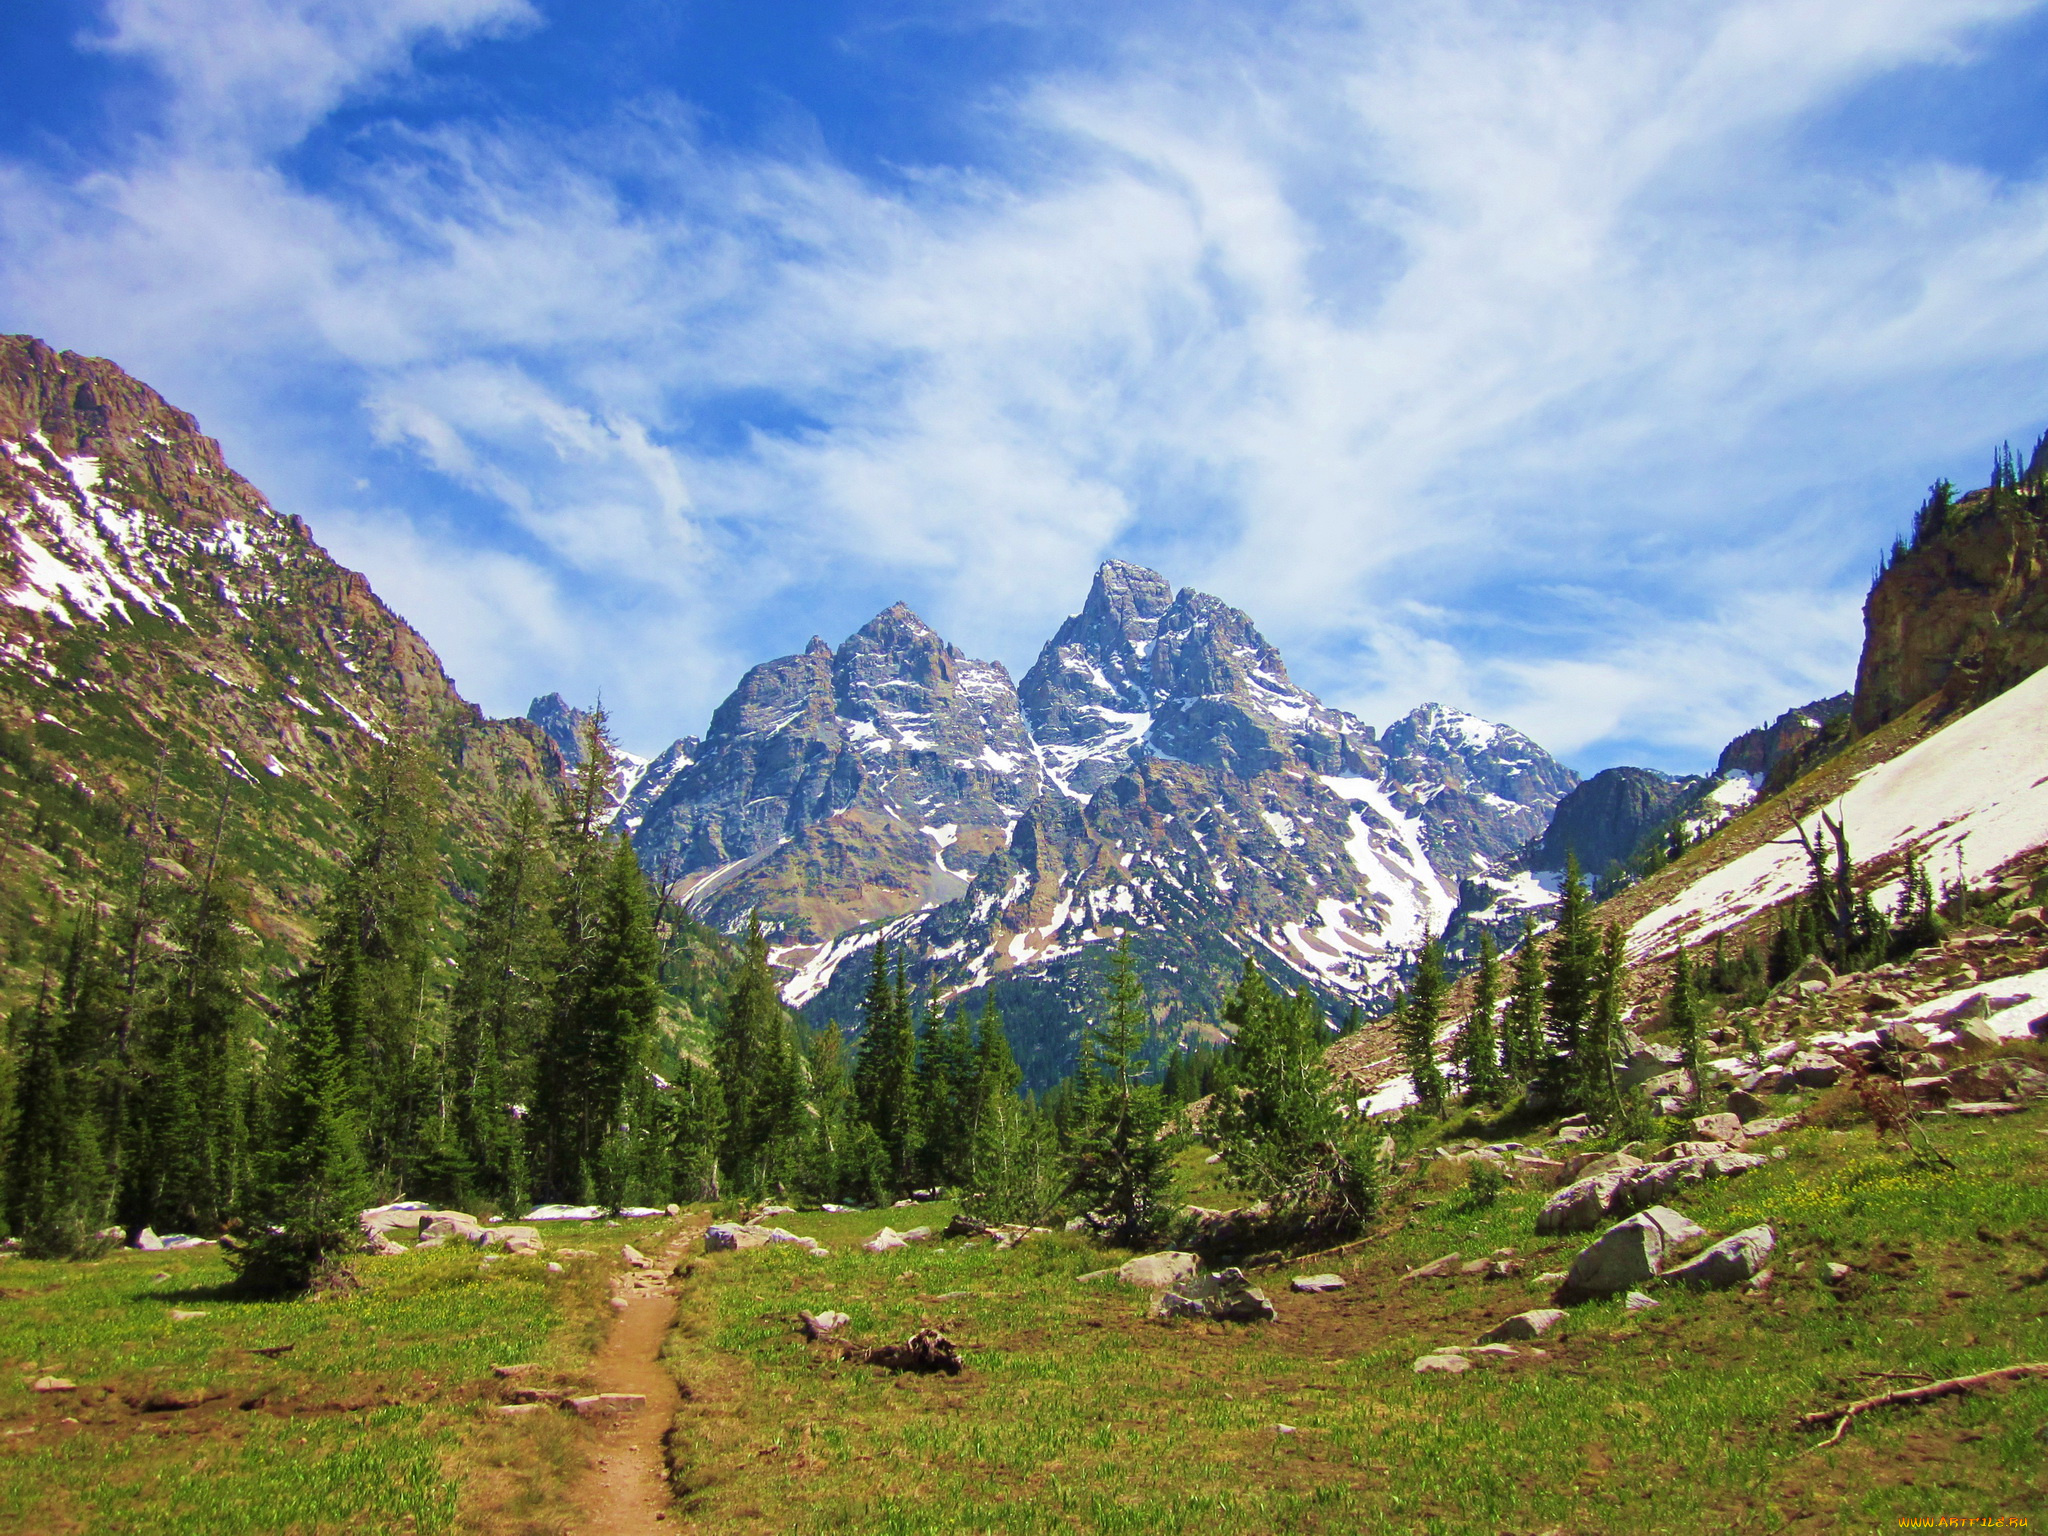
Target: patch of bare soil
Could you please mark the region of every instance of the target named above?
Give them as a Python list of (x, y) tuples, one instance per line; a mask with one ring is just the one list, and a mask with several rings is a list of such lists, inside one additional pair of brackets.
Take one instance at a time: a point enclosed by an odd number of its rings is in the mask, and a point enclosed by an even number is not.
[(682, 1400), (672, 1374), (660, 1361), (661, 1348), (675, 1317), (676, 1302), (666, 1277), (702, 1229), (692, 1227), (676, 1237), (643, 1274), (660, 1280), (645, 1279), (619, 1293), (626, 1302), (590, 1370), (596, 1394), (634, 1394), (646, 1399), (638, 1409), (601, 1418), (585, 1470), (571, 1500), (581, 1513), (574, 1529), (589, 1536), (642, 1536), (670, 1529), (671, 1492), (665, 1474), (663, 1439)]

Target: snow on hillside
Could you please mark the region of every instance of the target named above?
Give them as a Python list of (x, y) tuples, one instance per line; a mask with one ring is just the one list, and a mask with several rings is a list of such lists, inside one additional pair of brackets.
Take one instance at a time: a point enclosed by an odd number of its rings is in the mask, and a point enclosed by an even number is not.
[[(1917, 850), (1939, 881), (1958, 875), (1977, 882), (2017, 854), (2048, 841), (2048, 672), (2044, 670), (1893, 759), (1869, 770), (1827, 811), (1845, 824), (1852, 853), (1860, 862), (1909, 846)], [(1803, 889), (1809, 878), (1808, 864), (1795, 837), (1759, 847), (1693, 883), (1679, 899), (1647, 914), (1631, 930), (1631, 950), (1638, 955), (1657, 953), (1710, 936)], [(1895, 894), (1889, 886), (1874, 893), (1882, 906)]]

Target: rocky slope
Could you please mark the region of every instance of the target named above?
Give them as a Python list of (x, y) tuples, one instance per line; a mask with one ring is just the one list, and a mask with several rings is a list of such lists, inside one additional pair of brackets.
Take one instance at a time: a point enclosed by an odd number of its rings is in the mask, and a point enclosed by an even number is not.
[(344, 808), (352, 773), (376, 741), (399, 729), (425, 732), (439, 748), (450, 793), (449, 885), (474, 883), (505, 792), (554, 780), (562, 760), (538, 726), (489, 720), (456, 693), (427, 643), (315, 543), (303, 521), (279, 512), (230, 468), (193, 419), (108, 362), (0, 336), (0, 703), (0, 920), (13, 976), (39, 955), (52, 907), (108, 895), (132, 878), (138, 839), (151, 841), (159, 872), (186, 879), (222, 817), (225, 855), (253, 875), (256, 907), (248, 916), (278, 962), (302, 945), (310, 911), (347, 836)]
[[(616, 763), (611, 817), (630, 831), (639, 829), (647, 810), (701, 751), (701, 742), (695, 737), (682, 738), (651, 760), (614, 746), (613, 751)], [(592, 713), (569, 705), (558, 692), (533, 699), (524, 718), (540, 726), (571, 769), (580, 766), (585, 758)]]
[(1043, 787), (1044, 778), (1006, 668), (966, 657), (900, 604), (882, 613), (835, 649), (815, 639), (804, 653), (755, 666), (716, 713), (699, 749), (644, 812), (634, 838), (646, 866), (663, 874), (696, 912), (720, 926), (733, 927), (758, 907), (776, 930), (784, 947), (821, 943), (858, 924), (922, 909), (959, 895), (991, 856), (1006, 846), (1010, 828)]
[(1859, 664), (1852, 716), (1856, 732), (1865, 735), (1939, 693), (1943, 712), (1975, 706), (2048, 665), (2048, 539), (2042, 524), (2048, 496), (2035, 472), (2043, 468), (2038, 456), (2025, 484), (2012, 488), (1974, 492), (1962, 498), (1942, 528), (1897, 551), (1872, 588), (1865, 605), (1866, 640)]

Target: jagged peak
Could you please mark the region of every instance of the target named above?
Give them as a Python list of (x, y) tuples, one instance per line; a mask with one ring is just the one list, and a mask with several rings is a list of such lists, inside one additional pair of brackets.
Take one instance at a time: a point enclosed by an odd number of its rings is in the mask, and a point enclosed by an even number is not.
[(1133, 622), (1155, 621), (1173, 605), (1174, 593), (1171, 584), (1157, 571), (1131, 562), (1109, 559), (1098, 565), (1081, 615), (1103, 614), (1126, 628)]
[(892, 650), (908, 643), (916, 647), (955, 652), (954, 648), (940, 636), (904, 602), (898, 601), (884, 609), (841, 645), (840, 654), (862, 648), (855, 643), (864, 640)]
[(833, 653), (832, 647), (820, 636), (813, 634), (802, 654), (806, 656), (817, 656), (830, 657)]

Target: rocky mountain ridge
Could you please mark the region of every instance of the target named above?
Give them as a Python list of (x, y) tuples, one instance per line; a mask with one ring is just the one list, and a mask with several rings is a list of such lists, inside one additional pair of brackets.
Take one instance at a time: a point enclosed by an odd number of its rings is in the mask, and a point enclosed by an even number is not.
[(1520, 733), (1431, 703), (1377, 737), (1373, 728), (1303, 691), (1245, 613), (1139, 566), (1112, 560), (1016, 686), (1000, 663), (970, 659), (897, 604), (835, 649), (822, 642), (750, 670), (672, 780), (648, 801), (633, 837), (644, 861), (705, 919), (730, 929), (757, 910), (771, 930), (789, 1001), (850, 1024), (866, 977), (860, 957), (880, 938), (902, 948), (920, 985), (942, 1003), (995, 987), (1021, 1028), (1020, 1055), (1064, 1071), (1107, 942), (1127, 928), (1144, 954), (1167, 1029), (1213, 1027), (1218, 999), (1249, 951), (1287, 982), (1321, 991), (1333, 1011), (1385, 997), (1406, 963), (1455, 905), (1460, 879), (1490, 870), (1539, 833), (1576, 778)]
[(347, 837), (345, 809), (354, 773), (377, 742), (403, 729), (432, 739), (449, 789), (451, 889), (474, 883), (506, 793), (556, 781), (562, 760), (538, 726), (488, 720), (456, 692), (427, 642), (378, 600), (363, 577), (336, 564), (300, 520), (279, 512), (229, 467), (193, 419), (107, 361), (55, 350), (28, 336), (0, 336), (0, 733), (0, 925), (14, 960), (39, 947), (52, 910), (94, 899), (128, 881), (144, 844), (163, 878), (186, 879), (217, 824), (223, 829), (222, 855), (250, 871), (255, 907), (246, 915), (279, 962), (304, 945), (307, 917)]

